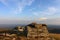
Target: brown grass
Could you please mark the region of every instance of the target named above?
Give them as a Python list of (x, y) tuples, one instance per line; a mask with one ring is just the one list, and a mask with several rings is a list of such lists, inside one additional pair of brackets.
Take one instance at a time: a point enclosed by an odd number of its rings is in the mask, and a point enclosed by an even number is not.
[(60, 40), (60, 34), (54, 34), (50, 33), (50, 37), (54, 37), (56, 40)]

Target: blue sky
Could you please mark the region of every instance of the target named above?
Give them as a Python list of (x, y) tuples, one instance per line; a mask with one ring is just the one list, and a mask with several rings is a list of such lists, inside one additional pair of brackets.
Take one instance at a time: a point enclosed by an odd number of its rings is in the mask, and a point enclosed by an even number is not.
[[(59, 20), (60, 20), (60, 0), (0, 0), (0, 25), (2, 23), (3, 24), (3, 23), (6, 23), (8, 21), (8, 23), (12, 23), (13, 22), (13, 23), (18, 23), (21, 22), (22, 19), (23, 21), (30, 21), (30, 22), (33, 22), (33, 21), (38, 21), (43, 23), (52, 24), (53, 23), (53, 24), (59, 24), (60, 25), (60, 23), (59, 23), (60, 21)], [(55, 22), (54, 20), (56, 20), (56, 23)], [(52, 21), (50, 21), (51, 19)], [(57, 19), (57, 20), (56, 19)], [(32, 20), (32, 21), (31, 20)]]

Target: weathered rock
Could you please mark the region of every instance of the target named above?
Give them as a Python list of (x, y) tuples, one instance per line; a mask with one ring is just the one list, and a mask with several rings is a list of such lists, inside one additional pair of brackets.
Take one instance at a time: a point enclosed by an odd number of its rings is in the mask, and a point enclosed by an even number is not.
[[(9, 37), (0, 38), (2, 40), (2, 39), (5, 40), (56, 40), (54, 38), (50, 37), (47, 27), (47, 25), (46, 24), (42, 24), (32, 23), (24, 27), (19, 26), (15, 28), (14, 29), (13, 33), (15, 34), (13, 35), (14, 34), (10, 35), (5, 35)], [(16, 34), (18, 35), (15, 35)]]
[(33, 24), (29, 24), (27, 27), (28, 31), (27, 38), (27, 40), (55, 40), (55, 39), (50, 37), (49, 34), (47, 27), (47, 25), (45, 24), (41, 24), (31, 23)]

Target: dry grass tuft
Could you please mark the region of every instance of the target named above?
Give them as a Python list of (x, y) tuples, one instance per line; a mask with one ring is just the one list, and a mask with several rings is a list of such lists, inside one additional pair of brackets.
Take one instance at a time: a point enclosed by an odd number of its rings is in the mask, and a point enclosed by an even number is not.
[(60, 34), (52, 34), (51, 32), (50, 37), (54, 37), (56, 40), (60, 40)]

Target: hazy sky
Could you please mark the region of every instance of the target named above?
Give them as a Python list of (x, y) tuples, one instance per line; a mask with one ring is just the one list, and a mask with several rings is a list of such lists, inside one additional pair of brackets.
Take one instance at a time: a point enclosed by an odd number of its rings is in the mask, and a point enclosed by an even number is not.
[(54, 24), (59, 24), (60, 26), (60, 0), (0, 0), (0, 24), (7, 23), (22, 23), (23, 22), (24, 24), (24, 21), (28, 22), (29, 21), (33, 22), (33, 20), (36, 21), (43, 22), (41, 23)]

